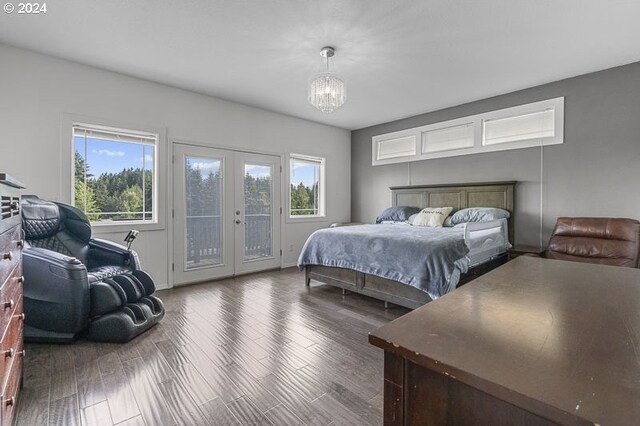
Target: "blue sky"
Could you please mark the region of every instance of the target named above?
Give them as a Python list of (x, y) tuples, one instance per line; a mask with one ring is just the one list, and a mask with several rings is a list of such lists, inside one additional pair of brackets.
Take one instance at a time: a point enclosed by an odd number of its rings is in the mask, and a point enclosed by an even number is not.
[[(88, 138), (87, 141), (87, 151), (86, 153), (89, 166), (89, 173), (93, 175), (97, 178), (101, 173), (117, 173), (127, 168), (141, 168), (143, 165), (143, 156), (146, 157), (146, 162), (145, 167), (148, 171), (152, 169), (154, 147), (149, 145), (144, 145)], [(84, 141), (84, 137), (75, 137), (75, 149), (83, 158), (85, 153)]]
[(220, 160), (216, 160), (207, 158), (201, 158), (187, 157), (186, 160), (187, 164), (193, 168), (199, 170), (201, 175), (204, 177), (208, 176), (210, 173), (214, 173), (214, 174), (219, 172), (221, 163)]
[[(305, 186), (312, 187), (315, 180), (314, 176), (315, 166), (310, 164), (297, 163), (293, 171), (293, 175), (290, 182), (297, 186), (301, 181)], [(215, 174), (220, 169), (220, 162), (216, 160), (204, 158), (187, 158), (187, 162), (193, 167), (198, 168), (203, 176), (208, 175), (212, 170)], [(270, 175), (270, 167), (268, 166), (245, 164), (245, 173), (249, 173), (256, 177), (262, 177)]]
[(316, 166), (310, 164), (300, 163), (296, 163), (292, 170), (291, 183), (296, 186), (301, 182), (308, 187), (312, 187), (316, 179), (314, 176)]
[[(154, 147), (149, 145), (142, 146), (138, 144), (87, 138), (87, 157), (90, 168), (89, 172), (97, 178), (101, 173), (117, 173), (127, 168), (141, 168), (143, 164), (143, 156), (146, 157), (146, 169), (151, 171)], [(317, 166), (302, 162), (295, 162), (292, 172), (291, 183), (297, 186), (301, 181), (305, 186), (312, 187), (315, 181), (314, 173)], [(187, 158), (191, 165), (200, 169), (203, 176), (219, 171), (220, 161), (204, 158)], [(269, 166), (247, 165), (244, 170), (257, 177), (268, 175), (270, 170)], [(75, 148), (84, 158), (84, 137), (75, 137)]]

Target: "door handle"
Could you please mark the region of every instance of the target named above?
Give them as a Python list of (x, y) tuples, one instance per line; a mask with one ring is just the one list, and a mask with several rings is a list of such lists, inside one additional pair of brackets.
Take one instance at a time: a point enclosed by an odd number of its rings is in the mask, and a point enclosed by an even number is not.
[(236, 219), (235, 222), (236, 224), (240, 224), (243, 222), (239, 219)]

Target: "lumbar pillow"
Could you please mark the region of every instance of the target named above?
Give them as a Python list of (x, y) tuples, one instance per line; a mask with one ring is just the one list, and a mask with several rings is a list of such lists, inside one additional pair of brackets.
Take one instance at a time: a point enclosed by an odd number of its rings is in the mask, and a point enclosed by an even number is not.
[(441, 227), (448, 215), (450, 214), (454, 207), (442, 207), (440, 208), (425, 208), (414, 218), (413, 225), (416, 226)]
[(394, 206), (386, 209), (376, 218), (376, 223), (391, 222), (400, 222), (407, 221), (411, 215), (420, 212), (420, 207), (402, 206)]

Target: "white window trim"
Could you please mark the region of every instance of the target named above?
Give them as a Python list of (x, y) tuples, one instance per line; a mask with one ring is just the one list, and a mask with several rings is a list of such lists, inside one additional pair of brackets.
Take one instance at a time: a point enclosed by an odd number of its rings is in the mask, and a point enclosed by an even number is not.
[[(326, 221), (326, 214), (327, 210), (326, 201), (326, 158), (317, 156), (306, 155), (302, 154), (291, 153), (286, 156), (286, 172), (286, 223), (301, 222), (319, 222)], [(291, 216), (291, 159), (295, 159), (306, 160), (320, 163), (320, 198), (320, 214), (314, 215), (309, 215)]]
[[(400, 163), (483, 153), (550, 145), (564, 143), (564, 96), (552, 99), (546, 100), (488, 112), (404, 130), (378, 135), (372, 137), (372, 166)], [(507, 117), (541, 111), (552, 107), (555, 111), (554, 132), (554, 137), (536, 138), (490, 145), (483, 145), (483, 120), (488, 120)], [(472, 123), (474, 130), (474, 147), (462, 148), (427, 153), (423, 153), (423, 133), (425, 132)], [(416, 155), (379, 160), (377, 158), (377, 149), (379, 142), (392, 139), (409, 137), (413, 136), (416, 142)]]
[(63, 114), (61, 129), (61, 181), (60, 193), (62, 202), (73, 205), (74, 185), (74, 155), (73, 126), (86, 126), (98, 129), (113, 130), (121, 129), (131, 132), (157, 135), (157, 142), (154, 151), (155, 158), (154, 165), (154, 208), (156, 209), (154, 221), (124, 221), (116, 223), (108, 223), (92, 222), (91, 225), (95, 235), (124, 232), (134, 228), (141, 231), (152, 230), (162, 230), (166, 228), (167, 193), (167, 173), (162, 171), (167, 171), (166, 128), (137, 124), (75, 114)]

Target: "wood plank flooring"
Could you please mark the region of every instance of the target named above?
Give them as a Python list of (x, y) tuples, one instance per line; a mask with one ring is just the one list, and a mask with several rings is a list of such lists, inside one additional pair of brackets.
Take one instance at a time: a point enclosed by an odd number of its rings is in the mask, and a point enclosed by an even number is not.
[(67, 345), (27, 344), (24, 372), (24, 385), (18, 407), (17, 425), (117, 425), (121, 426), (156, 425), (382, 425), (383, 352), (368, 344), (367, 333), (409, 311), (396, 307), (385, 310), (382, 302), (355, 294), (342, 295), (342, 290), (314, 282), (310, 291), (303, 284), (305, 275), (293, 269), (263, 273), (158, 292), (166, 307), (166, 315), (160, 325), (127, 344), (96, 343), (83, 340)]

